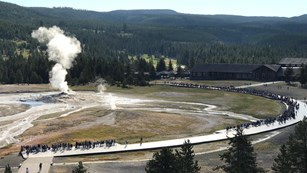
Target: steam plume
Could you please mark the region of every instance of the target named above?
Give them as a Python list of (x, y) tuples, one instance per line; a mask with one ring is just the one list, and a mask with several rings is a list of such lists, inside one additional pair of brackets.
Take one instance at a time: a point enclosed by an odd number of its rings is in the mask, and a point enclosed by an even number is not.
[(97, 87), (98, 92), (101, 94), (103, 94), (106, 89), (105, 85), (101, 84), (100, 83)]
[(73, 37), (65, 36), (63, 30), (56, 26), (48, 28), (44, 27), (40, 27), (38, 30), (34, 30), (31, 35), (32, 37), (37, 39), (39, 42), (47, 45), (48, 49), (47, 49), (49, 61), (53, 61), (57, 63), (55, 65), (49, 73), (50, 80), (51, 86), (62, 91), (63, 92), (67, 93), (69, 89), (66, 81), (65, 80), (67, 73), (67, 69), (70, 69), (72, 67), (72, 63), (76, 57), (81, 51), (80, 43), (77, 39)]

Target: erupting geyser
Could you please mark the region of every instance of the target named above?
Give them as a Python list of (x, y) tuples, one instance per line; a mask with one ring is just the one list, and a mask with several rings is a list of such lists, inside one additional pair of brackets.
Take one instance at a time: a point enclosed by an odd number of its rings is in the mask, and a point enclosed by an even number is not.
[(47, 45), (48, 49), (47, 49), (49, 61), (57, 62), (52, 69), (49, 74), (50, 79), (49, 80), (52, 86), (53, 87), (60, 90), (65, 93), (68, 93), (69, 89), (68, 84), (67, 86), (67, 81), (65, 81), (67, 73), (67, 69), (69, 69), (72, 67), (72, 63), (76, 57), (81, 51), (80, 43), (77, 39), (73, 37), (65, 36), (63, 30), (56, 26), (48, 28), (44, 27), (40, 27), (39, 29), (32, 32), (32, 37), (37, 39), (39, 42)]

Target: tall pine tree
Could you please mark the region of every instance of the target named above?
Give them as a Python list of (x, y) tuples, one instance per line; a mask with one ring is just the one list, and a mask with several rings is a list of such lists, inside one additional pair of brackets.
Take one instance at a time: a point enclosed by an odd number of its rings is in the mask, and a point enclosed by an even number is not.
[(178, 173), (198, 173), (202, 167), (198, 166), (198, 161), (194, 161), (195, 153), (194, 155), (193, 147), (190, 142), (189, 139), (187, 142), (186, 140), (183, 146), (182, 146), (180, 151), (176, 150), (176, 155), (178, 162)]
[(84, 167), (82, 162), (81, 161), (77, 164), (79, 165), (73, 169), (72, 172), (73, 173), (86, 173), (87, 171), (88, 170)]
[(307, 171), (307, 119), (305, 118), (295, 127), (295, 131), (294, 134), (290, 135), (289, 139), (285, 145), (281, 146), (280, 150), (280, 154), (274, 160), (273, 166), (272, 168), (274, 172), (278, 173), (282, 173), (286, 170), (290, 173), (306, 173)]
[(166, 148), (165, 148), (160, 151), (161, 152), (154, 153), (153, 158), (153, 159), (148, 162), (147, 161), (146, 167), (145, 169), (146, 173), (178, 173), (176, 158), (174, 154), (173, 153), (172, 149)]
[(243, 135), (243, 131), (241, 128), (237, 128), (235, 137), (231, 138), (229, 138), (229, 144), (231, 147), (224, 153), (220, 155), (220, 159), (226, 162), (224, 163), (226, 164), (217, 167), (213, 170), (217, 170), (221, 169), (225, 171), (227, 173), (255, 173), (264, 172), (264, 170), (258, 167), (256, 161), (256, 155), (250, 141), (249, 141), (247, 137)]
[(286, 145), (282, 145), (280, 149), (280, 154), (278, 154), (277, 158), (274, 159), (273, 167), (272, 168), (273, 172), (278, 173), (289, 173), (293, 172), (290, 159), (289, 154), (287, 150), (287, 146)]
[(174, 69), (173, 70), (173, 65), (171, 59), (169, 59), (168, 70), (169, 71), (173, 71)]

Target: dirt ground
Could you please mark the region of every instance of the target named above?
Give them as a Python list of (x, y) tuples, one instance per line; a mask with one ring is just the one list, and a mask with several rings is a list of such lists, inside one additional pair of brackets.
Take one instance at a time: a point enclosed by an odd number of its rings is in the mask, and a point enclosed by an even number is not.
[(292, 97), (299, 100), (303, 100), (307, 99), (307, 89), (301, 88), (300, 84), (297, 82), (293, 82), (292, 85), (289, 85), (284, 82), (282, 83), (275, 84), (271, 85), (263, 86), (253, 87), (256, 89), (258, 89), (273, 92), (282, 95)]
[(29, 110), (29, 106), (22, 104), (0, 104), (0, 117), (7, 116), (15, 114), (26, 111), (28, 108)]

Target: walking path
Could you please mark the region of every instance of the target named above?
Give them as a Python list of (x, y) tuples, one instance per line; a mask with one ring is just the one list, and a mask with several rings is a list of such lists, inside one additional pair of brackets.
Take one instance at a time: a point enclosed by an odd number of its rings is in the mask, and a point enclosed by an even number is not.
[(266, 85), (270, 85), (279, 83), (283, 83), (285, 81), (275, 81), (271, 82), (259, 83), (248, 85), (238, 86), (234, 88), (246, 88), (260, 86)]
[[(53, 158), (52, 156), (50, 157), (34, 157), (32, 158), (30, 157), (24, 161), (20, 168), (19, 167), (18, 173), (26, 173), (26, 170), (28, 167), (29, 173), (48, 173), (50, 168), (50, 164), (52, 163)], [(41, 171), (39, 168), (39, 164), (42, 163), (42, 167)]]

